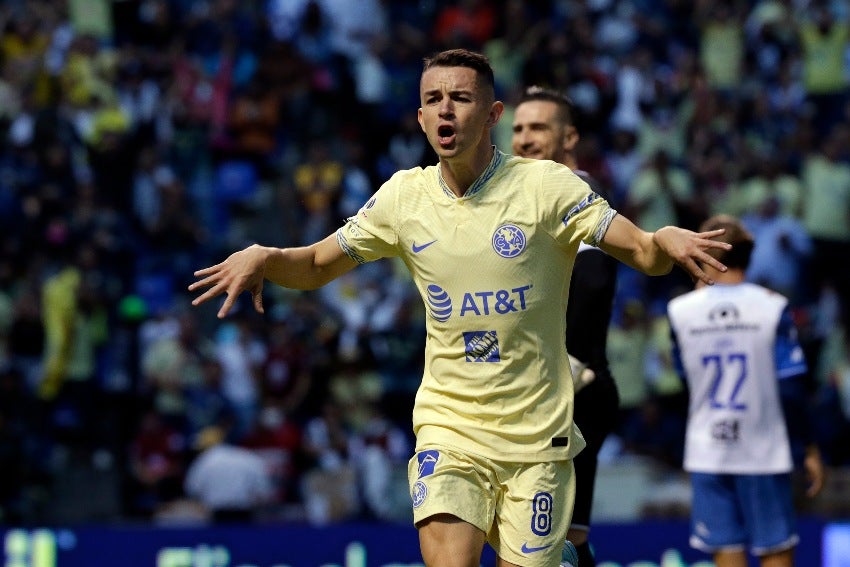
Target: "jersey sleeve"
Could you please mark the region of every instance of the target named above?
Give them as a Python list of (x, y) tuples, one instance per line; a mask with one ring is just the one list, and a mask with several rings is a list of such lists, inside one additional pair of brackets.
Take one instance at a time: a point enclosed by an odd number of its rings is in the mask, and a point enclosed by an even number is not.
[(343, 226), (336, 231), (337, 242), (344, 252), (355, 261), (361, 264), (379, 259), (398, 255), (397, 206), (399, 188), (402, 182), (400, 174), (396, 174), (381, 187), (358, 211), (354, 216), (348, 218)]
[(802, 347), (799, 342), (797, 329), (787, 305), (782, 312), (777, 327), (774, 353), (777, 375), (780, 380), (804, 374), (808, 371), (807, 365)]
[(565, 246), (572, 241), (579, 240), (596, 247), (602, 240), (616, 212), (605, 199), (591, 189), (587, 182), (568, 169), (553, 164), (544, 173), (541, 180), (543, 197), (548, 209), (543, 214), (545, 227), (554, 238)]

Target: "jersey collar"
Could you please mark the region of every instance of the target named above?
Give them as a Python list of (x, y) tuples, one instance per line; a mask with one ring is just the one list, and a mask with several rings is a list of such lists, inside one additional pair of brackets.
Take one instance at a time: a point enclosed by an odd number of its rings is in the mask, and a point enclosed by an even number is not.
[[(463, 198), (472, 197), (480, 191), (492, 177), (505, 160), (505, 154), (493, 145), (493, 157), (485, 170), (475, 181), (469, 188), (463, 196)], [(437, 163), (437, 169), (440, 186), (445, 194), (451, 198), (455, 199), (459, 198), (449, 188), (442, 175), (441, 168), (441, 164)]]

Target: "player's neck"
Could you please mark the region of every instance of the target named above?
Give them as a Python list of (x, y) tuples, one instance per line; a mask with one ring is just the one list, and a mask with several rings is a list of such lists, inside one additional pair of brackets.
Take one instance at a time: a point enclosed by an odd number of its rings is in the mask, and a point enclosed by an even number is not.
[(716, 283), (726, 285), (732, 285), (742, 283), (746, 280), (745, 271), (739, 268), (730, 268), (725, 272), (721, 272), (709, 266), (704, 266), (705, 271)]
[(571, 153), (567, 152), (563, 156), (559, 163), (561, 163), (569, 168), (574, 171), (579, 169), (577, 161), (575, 155)]
[(486, 144), (480, 144), (468, 155), (457, 156), (452, 158), (440, 158), (441, 174), (446, 184), (456, 196), (462, 197), (473, 183), (481, 176), (492, 160), (494, 151), (493, 147), (488, 140)]

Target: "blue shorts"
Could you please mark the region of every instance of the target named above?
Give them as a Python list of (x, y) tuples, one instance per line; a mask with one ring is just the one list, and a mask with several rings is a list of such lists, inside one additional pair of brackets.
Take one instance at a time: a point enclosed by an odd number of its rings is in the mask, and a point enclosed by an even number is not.
[(791, 474), (759, 475), (745, 475), (698, 473), (691, 473), (692, 495), (691, 530), (690, 546), (711, 554), (716, 551), (748, 549), (756, 557), (794, 547), (799, 541), (796, 527), (791, 478)]

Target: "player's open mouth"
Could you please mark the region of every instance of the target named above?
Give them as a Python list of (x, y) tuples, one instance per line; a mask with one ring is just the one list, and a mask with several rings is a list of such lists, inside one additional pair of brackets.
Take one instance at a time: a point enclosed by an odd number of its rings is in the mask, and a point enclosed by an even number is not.
[(453, 127), (448, 125), (443, 125), (438, 128), (438, 133), (437, 140), (440, 145), (444, 147), (451, 145), (455, 139), (455, 131)]

